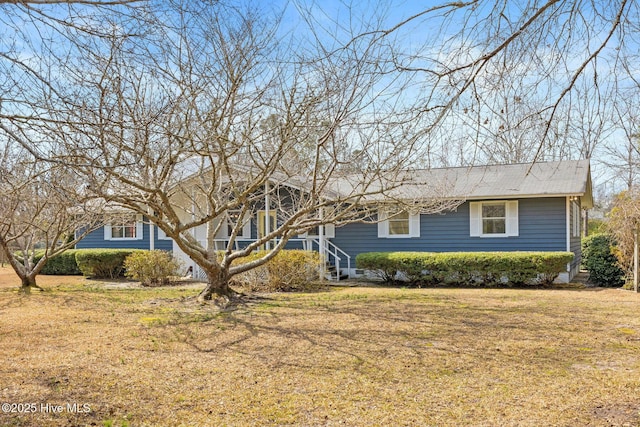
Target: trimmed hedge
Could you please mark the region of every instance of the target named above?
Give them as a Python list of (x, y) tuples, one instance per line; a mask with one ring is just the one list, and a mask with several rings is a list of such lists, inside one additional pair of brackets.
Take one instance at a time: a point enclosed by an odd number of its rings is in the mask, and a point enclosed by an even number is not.
[(373, 252), (359, 254), (356, 258), (356, 268), (369, 270), (387, 282), (395, 282), (398, 278), (415, 285), (437, 285), (482, 286), (488, 287), (499, 286), (550, 285), (561, 272), (566, 271), (566, 264), (573, 259), (574, 254), (570, 252), (456, 252), (438, 253), (416, 252)]
[(136, 249), (85, 249), (76, 251), (76, 261), (79, 269), (83, 275), (93, 278), (112, 278), (122, 277), (124, 272), (124, 261), (126, 257), (134, 253), (143, 251)]
[[(41, 275), (80, 275), (82, 274), (78, 267), (76, 260), (76, 253), (80, 250), (70, 249), (54, 257), (49, 258), (40, 273)], [(44, 252), (43, 251), (36, 251), (33, 261), (35, 265), (43, 256)]]

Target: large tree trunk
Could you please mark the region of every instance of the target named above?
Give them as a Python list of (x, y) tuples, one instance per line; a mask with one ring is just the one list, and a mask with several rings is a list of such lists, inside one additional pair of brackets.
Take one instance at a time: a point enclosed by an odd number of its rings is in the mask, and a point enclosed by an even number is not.
[[(8, 261), (15, 272), (21, 280), (21, 284), (20, 291), (27, 294), (31, 291), (32, 288), (36, 288), (43, 291), (36, 283), (36, 278), (37, 274), (41, 269), (43, 267), (37, 267), (30, 270), (21, 264), (12, 253), (9, 248), (6, 241), (0, 237), (0, 250), (5, 256)], [(44, 265), (43, 261), (42, 265)]]
[(27, 275), (25, 276), (21, 276), (21, 283), (20, 292), (24, 293), (29, 294), (32, 288), (35, 288), (41, 290), (43, 289), (37, 285), (36, 282), (36, 276), (34, 275)]
[(221, 299), (226, 302), (234, 295), (234, 291), (229, 286), (229, 275), (227, 270), (223, 269), (212, 271), (206, 271), (208, 281), (206, 286), (198, 296), (198, 301), (204, 302), (205, 301), (209, 301), (213, 299)]

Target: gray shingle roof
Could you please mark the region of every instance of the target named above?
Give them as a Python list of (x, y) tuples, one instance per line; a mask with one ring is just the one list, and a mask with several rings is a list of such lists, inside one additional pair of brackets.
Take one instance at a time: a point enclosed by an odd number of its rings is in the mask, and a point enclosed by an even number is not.
[[(562, 196), (573, 196), (580, 197), (584, 208), (593, 207), (589, 160), (567, 160), (563, 161), (447, 168), (425, 169), (386, 174), (373, 171), (371, 178), (360, 175), (347, 175), (337, 178), (331, 179), (328, 186), (324, 188), (325, 195), (331, 198), (348, 197), (368, 192), (364, 200), (377, 203), (394, 199), (411, 200), (445, 199), (458, 200), (500, 199)], [(270, 181), (274, 184), (283, 184), (303, 189), (309, 186), (308, 177), (294, 177), (276, 172), (270, 175)], [(188, 179), (201, 173), (203, 166), (198, 159), (188, 159), (181, 170), (182, 176), (177, 179)], [(250, 173), (253, 169), (248, 166), (234, 165), (240, 173)]]
[[(588, 208), (593, 207), (589, 160), (570, 160), (572, 161), (539, 162), (532, 164), (518, 164), (463, 167), (407, 171), (402, 184), (386, 193), (367, 198), (379, 200), (390, 197), (401, 199), (426, 199), (436, 197), (443, 197), (462, 200), (541, 197), (560, 196), (576, 196), (581, 198), (583, 207)], [(336, 185), (343, 191), (350, 187), (344, 180)]]

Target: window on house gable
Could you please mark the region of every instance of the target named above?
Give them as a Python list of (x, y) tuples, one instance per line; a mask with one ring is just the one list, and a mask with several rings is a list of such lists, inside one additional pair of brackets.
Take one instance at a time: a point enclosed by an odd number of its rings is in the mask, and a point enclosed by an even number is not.
[(501, 237), (518, 236), (519, 232), (518, 228), (518, 201), (491, 201), (489, 202), (470, 202), (470, 235), (478, 237)]

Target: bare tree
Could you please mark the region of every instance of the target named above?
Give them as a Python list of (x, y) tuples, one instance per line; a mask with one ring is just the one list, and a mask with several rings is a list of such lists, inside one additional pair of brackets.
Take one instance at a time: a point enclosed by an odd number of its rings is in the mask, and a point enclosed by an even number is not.
[[(50, 109), (51, 119), (40, 130), (57, 142), (57, 156), (47, 158), (73, 165), (73, 170), (82, 175), (95, 195), (149, 217), (205, 272), (209, 285), (201, 292), (202, 299), (230, 295), (229, 280), (235, 275), (268, 262), (291, 239), (311, 229), (328, 224), (337, 226), (354, 221), (374, 221), (378, 206), (366, 199), (391, 192), (408, 179), (406, 170), (416, 160), (415, 135), (405, 133), (411, 112), (394, 110), (382, 102), (374, 106), (371, 93), (386, 75), (375, 70), (383, 64), (384, 46), (376, 46), (371, 39), (334, 52), (298, 50), (298, 55), (275, 37), (275, 28), (262, 21), (255, 11), (223, 6), (184, 8), (159, 17), (158, 30), (141, 40), (115, 34), (110, 39), (82, 39), (89, 44), (76, 58), (75, 71), (67, 74), (82, 104), (73, 109)], [(276, 213), (274, 222), (259, 232), (258, 238), (239, 246), (240, 235), (248, 220), (260, 210)], [(401, 198), (395, 204), (409, 203), (412, 210), (436, 211), (460, 202), (437, 199)], [(267, 248), (264, 258), (238, 265), (233, 262), (260, 248)], [(215, 240), (223, 232), (226, 248), (218, 254)]]
[(71, 248), (89, 232), (101, 225), (96, 203), (88, 203), (82, 195), (73, 190), (79, 187), (77, 177), (69, 176), (66, 170), (35, 160), (25, 150), (8, 143), (0, 153), (0, 214), (0, 251), (21, 280), (21, 290), (28, 293), (32, 287), (37, 288), (36, 277), (49, 259)]
[[(452, 139), (465, 142), (453, 152), (461, 163), (484, 159), (482, 147), (499, 143), (493, 154), (523, 148), (518, 158), (534, 161), (548, 155), (565, 156), (564, 147), (556, 142), (567, 132), (566, 112), (590, 65), (605, 57), (612, 70), (625, 51), (615, 50), (626, 31), (634, 33), (638, 4), (627, 0), (609, 2), (544, 0), (521, 5), (500, 1), (450, 2), (419, 11), (391, 25), (378, 7), (338, 22), (312, 2), (294, 3), (301, 19), (294, 31), (283, 26), (272, 11), (239, 2), (174, 2), (155, 9), (140, 7), (125, 20), (120, 13), (104, 11), (98, 18), (72, 17), (73, 25), (58, 26), (31, 47), (37, 61), (25, 60), (19, 48), (5, 49), (6, 96), (0, 114), (0, 129), (39, 159), (69, 167), (83, 178), (94, 195), (146, 215), (207, 273), (208, 283), (200, 298), (230, 295), (229, 280), (235, 275), (268, 261), (294, 237), (317, 226), (375, 220), (381, 199), (392, 201), (389, 210), (439, 211), (460, 202), (446, 199), (446, 184), (438, 185), (431, 194), (406, 191), (412, 168), (447, 161), (439, 149)], [(273, 209), (279, 215), (272, 225), (267, 223), (256, 240), (239, 245), (248, 217)], [(241, 266), (233, 262), (262, 246), (270, 249), (263, 258)], [(216, 253), (215, 240), (221, 233), (225, 235), (225, 250)], [(463, 120), (464, 108), (478, 119)]]
[(612, 143), (607, 145), (604, 150), (606, 157), (603, 157), (602, 161), (612, 172), (617, 182), (621, 182), (624, 186), (623, 188), (628, 191), (636, 189), (638, 185), (640, 158), (640, 118), (638, 114), (639, 105), (637, 91), (631, 91), (624, 96), (620, 96), (620, 98), (614, 107), (617, 123), (617, 132)]

